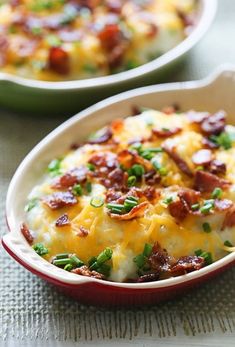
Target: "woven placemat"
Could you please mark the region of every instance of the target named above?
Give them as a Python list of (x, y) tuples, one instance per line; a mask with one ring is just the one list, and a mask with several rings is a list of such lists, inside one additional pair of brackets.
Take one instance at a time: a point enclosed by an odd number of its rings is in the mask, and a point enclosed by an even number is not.
[[(0, 254), (0, 346), (53, 346), (53, 347), (82, 345), (97, 346), (109, 346), (114, 345), (131, 346), (135, 344), (141, 346), (154, 346), (158, 344), (172, 346), (234, 346), (235, 338), (235, 269), (231, 269), (197, 289), (178, 299), (147, 308), (141, 307), (133, 309), (107, 309), (83, 306), (57, 292), (55, 288), (42, 281), (21, 267), (7, 255), (1, 247)], [(34, 145), (46, 134), (63, 120), (62, 118), (37, 118), (13, 114), (2, 111), (0, 115), (0, 228), (1, 234), (7, 232), (4, 218), (5, 197), (9, 181), (20, 161)], [(227, 0), (220, 0), (220, 6), (217, 20), (207, 37), (190, 54), (181, 69), (171, 79), (178, 80), (196, 79), (204, 76), (220, 63), (227, 61), (235, 61), (235, 47), (232, 39), (235, 29), (234, 15), (235, 11), (235, 1)]]

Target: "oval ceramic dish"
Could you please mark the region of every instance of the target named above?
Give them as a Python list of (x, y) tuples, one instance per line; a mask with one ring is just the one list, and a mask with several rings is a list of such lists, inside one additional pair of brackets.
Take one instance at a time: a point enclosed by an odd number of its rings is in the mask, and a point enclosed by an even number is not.
[(192, 48), (204, 35), (210, 26), (216, 13), (217, 4), (217, 0), (199, 0), (199, 16), (198, 23), (190, 35), (178, 45), (160, 57), (135, 69), (108, 76), (82, 80), (63, 82), (46, 82), (27, 79), (0, 72), (0, 105), (17, 111), (32, 112), (35, 114), (47, 113), (45, 114), (58, 113), (68, 115), (91, 104), (103, 98), (121, 91), (143, 85), (151, 84), (162, 78), (169, 68), (174, 63)]
[(146, 87), (126, 92), (103, 101), (78, 114), (54, 130), (31, 151), (19, 167), (14, 176), (8, 190), (6, 212), (7, 220), (10, 232), (3, 237), (2, 243), (8, 253), (27, 269), (56, 286), (68, 294), (84, 302), (92, 304), (139, 304), (157, 302), (171, 297), (213, 276), (226, 268), (235, 264), (235, 252), (228, 255), (203, 269), (178, 277), (147, 283), (123, 283), (109, 282), (81, 276), (70, 273), (56, 267), (36, 254), (34, 250), (30, 247), (20, 232), (20, 225), (24, 218), (23, 206), (25, 206), (26, 198), (38, 179), (44, 171), (45, 167), (51, 159), (61, 154), (61, 150), (67, 148), (73, 143), (84, 140), (94, 130), (103, 126), (118, 117), (124, 117), (131, 113), (133, 105), (158, 109), (177, 102), (184, 111), (192, 108), (198, 111), (205, 111), (214, 112), (222, 108), (228, 113), (228, 120), (229, 124), (235, 124), (234, 112), (235, 68), (222, 68), (205, 80), (195, 82), (177, 83)]

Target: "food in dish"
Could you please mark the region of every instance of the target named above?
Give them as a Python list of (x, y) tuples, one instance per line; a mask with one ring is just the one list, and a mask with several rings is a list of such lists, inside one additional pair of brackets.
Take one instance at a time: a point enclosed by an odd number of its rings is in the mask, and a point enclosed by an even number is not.
[(26, 207), (25, 223), (21, 227), (21, 231), (37, 253), (55, 265), (73, 273), (118, 282), (128, 281), (143, 282), (158, 280), (180, 275), (202, 268), (223, 257), (229, 252), (234, 250), (235, 238), (235, 127), (226, 124), (226, 114), (222, 111), (212, 114), (205, 112), (179, 112), (173, 107), (168, 107), (161, 111), (135, 108), (135, 116), (115, 120), (109, 125), (93, 134), (83, 145), (72, 145), (70, 150), (61, 157), (52, 160), (39, 183), (30, 193)]
[(10, 1), (1, 1), (0, 8), (0, 71), (18, 75), (22, 77), (40, 80), (53, 81), (81, 79), (106, 75), (134, 68), (150, 61), (165, 53), (178, 44), (186, 37), (196, 22), (198, 9), (198, 0), (148, 0), (144, 1), (130, 0), (126, 1), (120, 0), (29, 0), (12, 0)]

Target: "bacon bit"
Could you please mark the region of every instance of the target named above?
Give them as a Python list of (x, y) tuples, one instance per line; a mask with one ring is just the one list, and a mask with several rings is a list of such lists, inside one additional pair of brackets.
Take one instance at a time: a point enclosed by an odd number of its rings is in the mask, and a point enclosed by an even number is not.
[(228, 227), (229, 228), (235, 226), (235, 206), (233, 203), (233, 205), (227, 213), (226, 213), (221, 230), (223, 231), (224, 229)]
[(216, 159), (214, 160), (210, 163), (208, 170), (209, 168), (209, 171), (213, 174), (220, 174), (225, 175), (226, 173), (226, 164), (224, 163), (219, 160)]
[(112, 138), (113, 134), (110, 128), (107, 128), (103, 134), (98, 138), (95, 138), (88, 141), (89, 144), (102, 144), (107, 142)]
[(201, 195), (200, 192), (198, 192), (192, 189), (186, 188), (182, 188), (178, 193), (178, 195), (181, 201), (186, 203), (187, 206), (190, 210), (192, 205), (198, 203), (199, 200)]
[(119, 133), (123, 130), (124, 124), (124, 120), (122, 119), (114, 119), (116, 120), (112, 121), (111, 126), (111, 131), (115, 133)]
[(186, 114), (189, 121), (192, 123), (200, 124), (206, 119), (210, 116), (210, 114), (206, 112), (196, 112), (192, 110), (192, 111), (187, 112), (187, 114)]
[(103, 279), (106, 277), (100, 273), (97, 272), (93, 270), (92, 272), (85, 264), (84, 266), (82, 266), (78, 268), (71, 270), (71, 272), (78, 275), (90, 277), (98, 279)]
[(113, 48), (113, 50), (109, 53), (108, 58), (108, 64), (111, 69), (116, 68), (121, 65), (123, 60), (124, 54), (126, 50), (126, 44), (123, 43)]
[(174, 147), (169, 146), (165, 143), (163, 143), (162, 147), (169, 156), (175, 163), (183, 173), (190, 177), (193, 177), (193, 174), (187, 163), (182, 159), (176, 151), (176, 148)]
[(34, 238), (30, 231), (28, 227), (25, 223), (22, 223), (20, 227), (20, 230), (27, 242), (31, 245), (33, 244)]
[(107, 189), (106, 196), (106, 201), (107, 203), (116, 201), (122, 197), (122, 193), (121, 192), (117, 192), (117, 191), (113, 189), (109, 189), (108, 191)]
[(66, 51), (59, 47), (51, 47), (49, 53), (49, 68), (57, 73), (62, 75), (66, 75), (69, 74), (70, 70), (70, 62), (68, 53)]
[(106, 24), (102, 30), (98, 33), (98, 37), (100, 40), (101, 44), (103, 48), (109, 51), (112, 51), (115, 47), (119, 45), (123, 38), (123, 35), (118, 25), (116, 24)]
[(80, 237), (84, 237), (88, 236), (89, 232), (89, 230), (88, 230), (82, 226), (80, 226), (78, 232), (77, 230), (76, 235)]
[(224, 211), (228, 210), (233, 206), (233, 202), (230, 200), (226, 199), (220, 200), (221, 199), (216, 199), (215, 202), (215, 209), (219, 211)]
[(168, 206), (169, 211), (172, 217), (173, 217), (178, 221), (180, 221), (184, 220), (189, 213), (189, 209), (186, 203), (182, 198), (181, 200), (175, 201), (170, 203)]
[(213, 159), (213, 155), (211, 151), (212, 150), (206, 149), (202, 149), (198, 151), (192, 156), (192, 160), (195, 165), (205, 165), (209, 164), (212, 160)]
[(228, 187), (230, 184), (230, 182), (226, 180), (220, 178), (213, 174), (203, 171), (197, 171), (195, 175), (195, 179), (194, 183), (195, 189), (201, 192), (211, 192), (217, 187), (224, 189), (228, 188)]
[(136, 218), (142, 217), (145, 211), (149, 204), (147, 201), (145, 201), (136, 206), (132, 208), (132, 210), (128, 213), (121, 215), (108, 212), (108, 215), (112, 218), (118, 220), (130, 220)]
[(70, 222), (67, 214), (66, 213), (64, 214), (57, 219), (55, 223), (56, 227), (60, 227), (69, 226), (70, 224)]
[(182, 128), (176, 127), (174, 128), (169, 129), (165, 130), (157, 129), (152, 129), (152, 134), (160, 138), (167, 138), (177, 134), (181, 132), (182, 130)]
[(118, 167), (118, 163), (116, 154), (110, 152), (107, 152), (103, 153), (97, 153), (92, 156), (89, 160), (89, 162), (99, 168), (103, 167), (107, 168), (108, 171), (111, 171)]
[(206, 134), (209, 135), (217, 135), (224, 131), (225, 125), (225, 117), (226, 115), (224, 111), (220, 111), (216, 113), (212, 115), (211, 115), (202, 121), (201, 126), (202, 131)]
[(115, 169), (109, 173), (107, 178), (101, 179), (101, 183), (103, 183), (106, 188), (110, 188), (112, 187), (115, 189), (121, 189), (125, 187), (126, 187), (128, 176), (128, 174), (122, 170), (118, 168)]
[(160, 273), (158, 272), (153, 272), (155, 273), (150, 273), (143, 275), (138, 278), (136, 282), (138, 283), (151, 282), (159, 280), (160, 276)]
[(180, 110), (180, 108), (178, 104), (172, 104), (174, 105), (167, 106), (161, 109), (162, 112), (168, 115), (171, 115)]
[(48, 196), (47, 196), (43, 199), (43, 203), (53, 210), (59, 209), (64, 207), (67, 206), (72, 206), (76, 204), (77, 203), (77, 199), (75, 197), (71, 192), (67, 191), (68, 192), (56, 192)]
[(202, 139), (202, 143), (206, 148), (213, 149), (219, 148), (219, 145), (209, 140), (208, 138), (204, 137)]
[(182, 256), (184, 257), (180, 257), (175, 264), (171, 267), (170, 272), (177, 276), (197, 270), (201, 269), (205, 264), (204, 258), (197, 256)]
[(169, 271), (171, 265), (174, 260), (173, 259), (167, 252), (166, 250), (161, 248), (160, 244), (158, 242), (154, 244), (152, 252), (148, 260), (148, 264), (150, 265), (152, 271), (153, 270), (154, 270), (160, 273)]
[(149, 23), (149, 30), (147, 34), (148, 39), (149, 38), (153, 38), (159, 33), (159, 29), (157, 25), (154, 23)]
[(145, 183), (151, 186), (157, 184), (161, 182), (161, 177), (155, 170), (152, 170), (148, 171), (148, 172), (144, 174), (144, 177)]
[(150, 201), (154, 200), (161, 195), (159, 194), (157, 194), (156, 189), (153, 187), (146, 187), (143, 191), (143, 195)]
[(87, 178), (86, 176), (88, 172), (88, 170), (86, 167), (82, 166), (75, 168), (69, 171), (62, 176), (55, 180), (55, 181), (51, 186), (52, 188), (59, 189), (64, 189), (69, 188), (78, 183), (83, 183), (85, 182)]

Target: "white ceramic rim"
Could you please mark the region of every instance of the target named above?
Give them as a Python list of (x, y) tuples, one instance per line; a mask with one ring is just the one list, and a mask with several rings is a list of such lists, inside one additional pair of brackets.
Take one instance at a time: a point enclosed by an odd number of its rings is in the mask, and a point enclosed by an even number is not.
[(48, 90), (80, 90), (111, 85), (115, 85), (126, 81), (130, 81), (160, 69), (172, 62), (176, 60), (190, 50), (205, 34), (211, 25), (215, 16), (217, 8), (217, 0), (200, 0), (202, 8), (202, 12), (198, 23), (191, 34), (177, 46), (158, 58), (131, 70), (108, 76), (94, 78), (81, 80), (70, 81), (52, 82), (33, 80), (20, 77), (11, 74), (0, 72), (0, 82), (5, 81), (26, 87)]
[[(173, 83), (143, 87), (116, 95), (98, 103), (79, 113), (62, 124), (47, 136), (27, 155), (18, 168), (12, 179), (8, 189), (6, 205), (6, 214), (10, 232), (3, 237), (3, 242), (12, 252), (32, 269), (60, 282), (73, 285), (95, 282), (106, 286), (126, 288), (137, 289), (152, 289), (165, 288), (182, 284), (208, 275), (213, 272), (230, 264), (235, 260), (235, 252), (232, 253), (210, 265), (198, 271), (192, 272), (185, 275), (154, 282), (142, 283), (123, 283), (104, 281), (72, 274), (54, 266), (36, 254), (28, 244), (23, 239), (18, 230), (14, 230), (14, 219), (11, 212), (14, 208), (14, 198), (18, 180), (34, 157), (42, 149), (52, 140), (60, 136), (61, 133), (76, 123), (92, 114), (97, 110), (101, 110), (107, 106), (123, 101), (135, 96), (157, 92), (177, 90), (199, 89), (211, 85), (220, 77), (228, 72), (233, 74), (233, 83), (235, 83), (235, 65), (224, 65), (208, 77), (199, 81)], [(30, 262), (27, 262), (27, 254), (30, 254)]]

